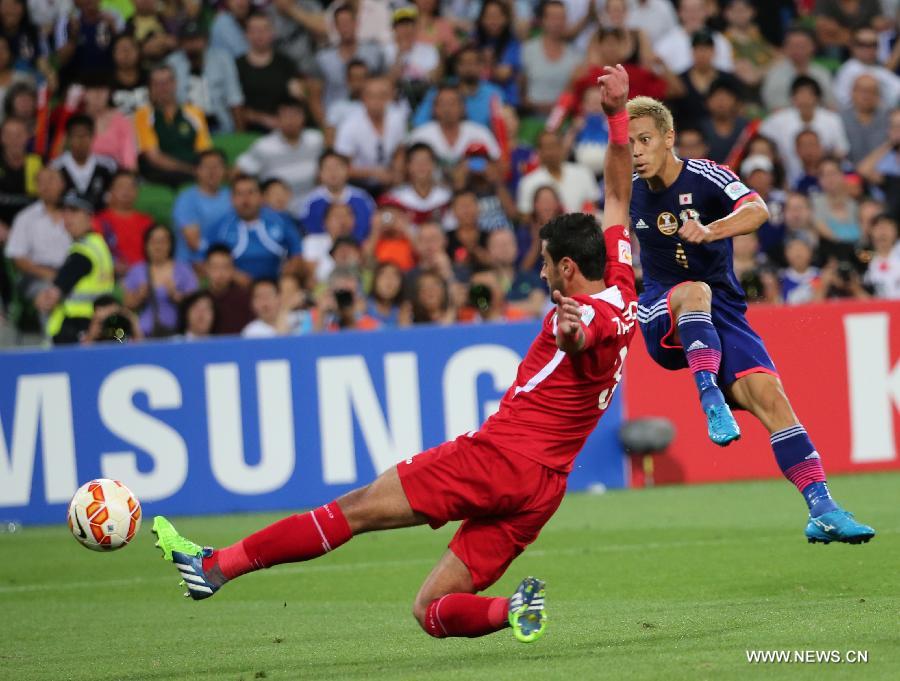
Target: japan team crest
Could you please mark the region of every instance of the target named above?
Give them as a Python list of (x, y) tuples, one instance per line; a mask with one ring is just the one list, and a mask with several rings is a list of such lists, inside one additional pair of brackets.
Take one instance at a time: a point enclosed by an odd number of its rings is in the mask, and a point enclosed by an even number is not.
[(669, 212), (665, 212), (658, 215), (657, 224), (658, 228), (661, 233), (666, 236), (670, 236), (676, 233), (679, 228), (679, 225), (674, 215)]

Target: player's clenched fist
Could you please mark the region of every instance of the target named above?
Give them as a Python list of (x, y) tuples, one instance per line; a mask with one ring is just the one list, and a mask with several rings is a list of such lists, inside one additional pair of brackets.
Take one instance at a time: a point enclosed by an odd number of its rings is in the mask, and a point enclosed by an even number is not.
[(700, 244), (711, 240), (712, 233), (710, 229), (695, 220), (691, 219), (684, 222), (683, 226), (679, 229), (678, 234), (683, 241), (694, 244)]
[(577, 338), (582, 332), (580, 304), (573, 299), (564, 296), (557, 290), (552, 293), (553, 301), (558, 305), (557, 314), (557, 327), (560, 333), (571, 338)]
[(629, 80), (627, 72), (620, 63), (614, 67), (608, 66), (604, 67), (605, 74), (598, 78), (598, 84), (601, 90), (601, 100), (604, 113), (609, 116), (623, 110), (627, 102), (629, 87)]

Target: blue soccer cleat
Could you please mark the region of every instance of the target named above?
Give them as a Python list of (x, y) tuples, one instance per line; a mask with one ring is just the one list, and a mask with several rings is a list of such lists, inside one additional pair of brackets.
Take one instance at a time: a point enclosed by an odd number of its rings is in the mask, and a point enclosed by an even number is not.
[(853, 514), (839, 508), (816, 517), (811, 516), (805, 530), (805, 534), (809, 543), (821, 543), (828, 544), (833, 541), (854, 544), (867, 543), (875, 534), (875, 530), (871, 527), (859, 523), (853, 519)]
[(741, 435), (740, 429), (728, 405), (723, 402), (719, 404), (713, 404), (707, 407), (705, 411), (707, 417), (708, 427), (708, 435), (712, 442), (723, 447), (728, 445), (732, 442), (740, 439)]
[(178, 534), (173, 525), (164, 516), (155, 516), (152, 531), (157, 537), (156, 546), (162, 550), (164, 559), (171, 560), (178, 570), (182, 579), (179, 586), (186, 586), (188, 590), (183, 596), (197, 600), (202, 600), (210, 597), (218, 591), (221, 585), (216, 584), (208, 580), (203, 568), (203, 558), (212, 554), (212, 548), (203, 548)]
[(514, 595), (509, 599), (508, 618), (516, 639), (521, 642), (528, 643), (535, 641), (543, 634), (546, 627), (547, 615), (544, 605), (545, 593), (545, 585), (543, 581), (533, 577), (527, 577), (522, 581)]

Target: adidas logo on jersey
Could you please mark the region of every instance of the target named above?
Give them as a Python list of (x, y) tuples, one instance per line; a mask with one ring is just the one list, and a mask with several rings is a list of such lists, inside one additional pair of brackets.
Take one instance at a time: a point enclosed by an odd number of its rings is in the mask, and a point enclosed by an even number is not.
[(706, 349), (709, 347), (699, 340), (696, 340), (688, 347), (687, 352), (698, 350)]
[(635, 226), (635, 229), (644, 229), (648, 228), (648, 226), (644, 220), (640, 218)]

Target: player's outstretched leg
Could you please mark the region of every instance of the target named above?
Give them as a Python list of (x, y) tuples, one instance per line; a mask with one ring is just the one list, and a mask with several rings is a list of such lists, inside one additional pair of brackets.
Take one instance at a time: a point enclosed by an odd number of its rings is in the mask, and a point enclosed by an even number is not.
[(740, 438), (740, 430), (717, 382), (722, 354), (721, 341), (711, 319), (712, 292), (709, 286), (702, 282), (690, 282), (677, 287), (672, 293), (669, 302), (677, 327), (677, 332), (698, 389), (702, 408), (707, 419), (709, 437), (716, 445), (725, 446)]
[(770, 431), (770, 442), (777, 462), (785, 477), (797, 487), (807, 503), (809, 514), (805, 535), (810, 543), (829, 543), (833, 541), (855, 544), (868, 542), (875, 534), (874, 529), (855, 520), (852, 514), (841, 508), (831, 497), (821, 459), (805, 429), (798, 421), (777, 378), (766, 374), (752, 374), (739, 379), (730, 388), (736, 400), (755, 415)]
[(309, 512), (286, 517), (228, 547), (216, 550), (203, 547), (181, 536), (167, 519), (161, 516), (155, 517), (152, 532), (158, 536), (157, 545), (162, 551), (164, 559), (172, 561), (178, 570), (188, 591), (184, 594), (198, 601), (212, 596), (228, 581), (247, 573), (280, 564), (314, 559), (339, 547), (361, 532), (419, 525), (426, 522), (424, 517), (412, 511), (401, 486), (396, 468), (391, 468), (370, 485), (353, 491), (335, 501)]

